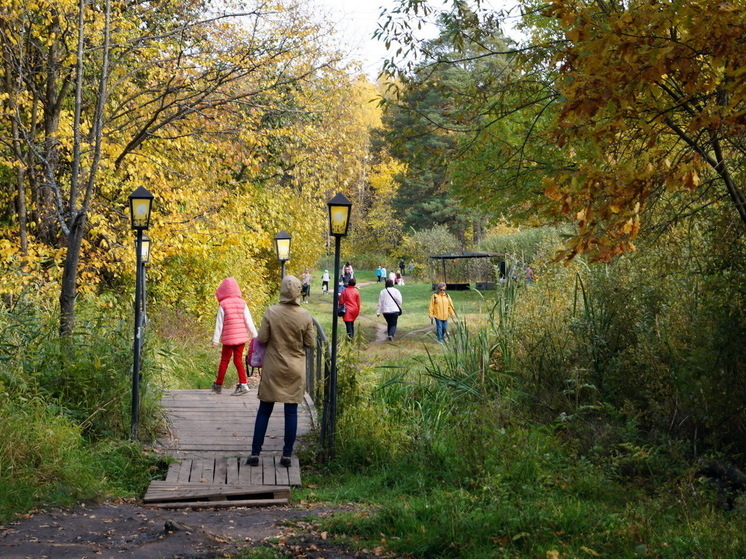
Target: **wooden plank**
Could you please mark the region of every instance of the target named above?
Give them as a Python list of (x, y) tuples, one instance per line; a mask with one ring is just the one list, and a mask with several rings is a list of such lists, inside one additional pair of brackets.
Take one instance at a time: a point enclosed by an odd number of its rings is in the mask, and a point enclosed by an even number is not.
[(299, 459), (294, 456), (291, 459), (291, 466), (288, 470), (288, 479), (289, 485), (294, 486), (302, 486)]
[(144, 503), (167, 501), (188, 501), (203, 499), (224, 500), (230, 497), (241, 497), (248, 498), (255, 496), (262, 498), (290, 498), (290, 488), (282, 486), (240, 486), (217, 484), (176, 484), (159, 481), (152, 481), (146, 494), (143, 498)]
[(230, 446), (230, 449), (236, 448), (245, 453), (249, 440), (248, 438), (228, 437), (219, 437), (213, 436), (209, 437), (212, 439), (210, 443), (205, 443), (204, 438), (196, 437), (189, 437), (179, 440), (178, 448), (182, 449), (191, 446), (197, 446), (198, 448), (209, 449), (213, 448), (217, 450), (226, 449)]
[(177, 482), (181, 465), (179, 462), (174, 462), (169, 465), (168, 471), (166, 477), (166, 481), (171, 482)]
[(151, 503), (146, 506), (152, 507), (168, 509), (201, 508), (216, 508), (239, 507), (255, 507), (278, 506), (288, 505), (290, 499), (257, 499), (255, 500), (240, 500), (218, 501), (201, 501), (182, 503)]
[(284, 488), (284, 490), (273, 491), (269, 491), (264, 488), (273, 486), (260, 486), (254, 490), (247, 490), (247, 488), (242, 488), (227, 490), (222, 486), (210, 492), (206, 491), (198, 491), (198, 486), (182, 486), (173, 488), (174, 492), (167, 489), (152, 489), (146, 494), (147, 498), (144, 502), (188, 501), (197, 500), (226, 500), (232, 498), (235, 500), (270, 498), (289, 498), (289, 488)]
[(204, 471), (205, 459), (198, 458), (193, 460), (193, 462), (189, 481), (193, 483), (200, 483), (202, 479), (203, 469)]
[(222, 495), (226, 496), (237, 495), (271, 495), (275, 497), (290, 497), (290, 488), (282, 485), (227, 485), (216, 483), (185, 483), (168, 483), (156, 480), (151, 483), (147, 493), (147, 500), (152, 501), (152, 495), (159, 495), (170, 500), (187, 497), (208, 497), (212, 495)]
[(276, 480), (274, 460), (274, 456), (270, 455), (260, 455), (260, 465), (262, 469), (263, 477), (263, 485), (277, 485)]
[(181, 464), (178, 477), (178, 481), (185, 483), (189, 481), (191, 471), (192, 461), (191, 459), (186, 459), (181, 461)]
[(275, 456), (275, 481), (276, 485), (290, 485), (288, 471), (289, 473), (289, 468), (281, 465), (280, 462), (281, 456)]
[(261, 459), (260, 460), (259, 466), (249, 467), (250, 473), (250, 483), (253, 485), (261, 485), (264, 483), (263, 474), (263, 467)]
[(238, 475), (239, 484), (244, 485), (251, 485), (251, 467), (246, 464), (246, 459), (243, 457), (239, 457), (237, 461), (239, 470), (239, 477)]
[(227, 402), (216, 402), (213, 400), (180, 400), (177, 402), (175, 401), (167, 406), (170, 410), (199, 410), (212, 408), (214, 409), (216, 405), (220, 406), (221, 410), (244, 410), (255, 405), (254, 402), (250, 402), (244, 399), (225, 401)]
[(220, 457), (215, 459), (215, 466), (214, 483), (227, 483), (227, 463), (228, 459), (225, 457)]
[(227, 469), (226, 484), (238, 484), (238, 459), (235, 457), (227, 457)]
[(214, 478), (216, 459), (214, 458), (205, 458), (205, 464), (203, 472), (203, 477), (207, 483), (214, 483)]

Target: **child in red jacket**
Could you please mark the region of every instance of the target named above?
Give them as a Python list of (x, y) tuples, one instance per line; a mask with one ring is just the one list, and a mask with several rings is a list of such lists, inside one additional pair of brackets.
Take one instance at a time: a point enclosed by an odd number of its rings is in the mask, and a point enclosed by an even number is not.
[(240, 396), (249, 392), (243, 356), (244, 347), (252, 338), (257, 336), (257, 331), (247, 304), (242, 298), (240, 289), (237, 282), (234, 278), (230, 277), (222, 281), (215, 294), (219, 304), (212, 344), (215, 348), (222, 342), (221, 358), (216, 379), (212, 386), (212, 390), (219, 395), (222, 391), (222, 386), (229, 362), (232, 358), (238, 373), (239, 383), (232, 395)]

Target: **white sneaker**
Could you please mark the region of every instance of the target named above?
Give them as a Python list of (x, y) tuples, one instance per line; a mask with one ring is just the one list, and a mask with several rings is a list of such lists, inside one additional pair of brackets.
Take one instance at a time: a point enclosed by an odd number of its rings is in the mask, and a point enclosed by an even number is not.
[(240, 396), (248, 393), (249, 391), (247, 384), (238, 384), (235, 390), (232, 395), (235, 396)]

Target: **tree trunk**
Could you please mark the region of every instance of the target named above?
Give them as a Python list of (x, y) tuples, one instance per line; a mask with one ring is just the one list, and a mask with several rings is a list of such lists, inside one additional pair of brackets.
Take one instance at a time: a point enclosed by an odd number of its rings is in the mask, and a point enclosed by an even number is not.
[(21, 254), (25, 256), (28, 254), (28, 239), (27, 216), (27, 207), (25, 189), (25, 169), (19, 166), (16, 173), (17, 191), (17, 202), (16, 206), (18, 217), (19, 234)]
[(77, 294), (77, 287), (78, 267), (86, 223), (86, 214), (82, 211), (77, 213), (71, 225), (68, 237), (68, 243), (66, 256), (63, 269), (60, 297), (60, 336), (67, 337), (71, 335), (74, 327), (75, 305)]
[(723, 155), (722, 149), (719, 141), (713, 140), (713, 146), (717, 163), (715, 167), (716, 172), (722, 177), (728, 193), (743, 223), (746, 224), (746, 196), (735, 182), (730, 172), (726, 161)]

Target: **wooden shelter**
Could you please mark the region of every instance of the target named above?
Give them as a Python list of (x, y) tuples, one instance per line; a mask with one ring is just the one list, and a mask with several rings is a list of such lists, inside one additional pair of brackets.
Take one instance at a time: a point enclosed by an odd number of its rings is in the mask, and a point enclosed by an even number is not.
[(449, 253), (429, 256), (433, 260), (432, 273), (432, 286), (434, 290), (439, 282), (445, 282), (448, 290), (469, 290), (472, 282), (477, 290), (495, 289), (497, 280), (505, 276), (506, 272), (505, 254), (486, 252), (478, 252), (458, 251)]

